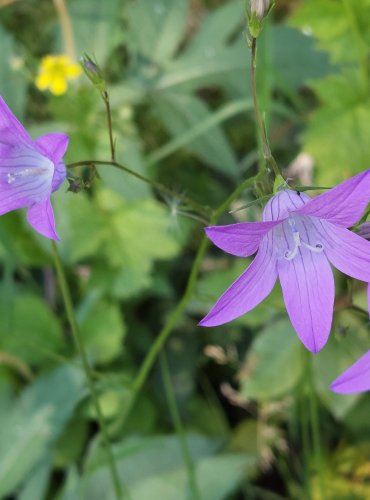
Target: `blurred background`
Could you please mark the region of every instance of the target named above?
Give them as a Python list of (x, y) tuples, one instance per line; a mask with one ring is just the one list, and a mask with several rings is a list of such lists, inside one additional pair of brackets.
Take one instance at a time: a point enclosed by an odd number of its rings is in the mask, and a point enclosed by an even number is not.
[[(243, 0), (0, 0), (0, 94), (34, 137), (47, 132), (66, 132), (71, 138), (65, 162), (111, 159), (106, 113), (102, 97), (77, 64), (82, 54), (87, 53), (101, 66), (110, 96), (117, 160), (126, 167), (196, 201), (204, 210), (195, 211), (185, 202), (111, 166), (70, 168), (72, 193), (67, 181), (53, 197), (61, 255), (71, 289), (78, 322), (88, 354), (121, 480), (133, 500), (314, 499), (370, 499), (370, 400), (368, 394), (342, 396), (329, 392), (329, 383), (370, 347), (369, 326), (364, 286), (336, 273), (337, 308), (329, 344), (317, 355), (306, 354), (287, 318), (279, 285), (259, 307), (241, 318), (218, 328), (202, 329), (196, 325), (219, 296), (248, 263), (210, 247), (201, 262), (200, 275), (185, 298), (185, 307), (164, 347), (165, 356), (157, 360), (126, 419), (125, 410), (144, 359), (182, 297), (208, 220), (209, 207), (218, 207), (241, 181), (264, 168), (254, 123), (249, 70), (250, 58)], [(0, 498), (28, 500), (115, 499), (115, 495), (92, 402), (70, 332), (53, 267), (50, 242), (29, 228), (22, 210), (0, 217)], [(370, 166), (370, 0), (277, 0), (258, 42), (258, 93), (276, 160), (295, 184), (329, 187)], [(254, 203), (256, 192), (247, 189), (219, 219), (220, 224), (259, 219), (263, 203)], [(188, 484), (193, 469), (198, 495)], [(359, 311), (348, 308), (349, 292)]]

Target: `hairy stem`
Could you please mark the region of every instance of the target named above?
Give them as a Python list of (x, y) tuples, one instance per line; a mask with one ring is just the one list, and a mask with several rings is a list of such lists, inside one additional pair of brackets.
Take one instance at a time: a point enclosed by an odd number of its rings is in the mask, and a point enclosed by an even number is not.
[(256, 122), (262, 144), (264, 158), (265, 158), (272, 168), (275, 175), (276, 176), (280, 175), (280, 171), (278, 166), (271, 152), (266, 133), (264, 122), (259, 108), (257, 94), (256, 69), (257, 43), (257, 39), (252, 37), (251, 54), (251, 72), (252, 88), (253, 100), (255, 115)]
[(68, 164), (66, 168), (74, 168), (82, 166), (109, 165), (125, 172), (150, 185), (158, 191), (164, 194), (166, 194), (181, 201), (198, 213), (207, 216), (209, 216), (212, 212), (211, 208), (200, 204), (187, 196), (172, 190), (161, 183), (140, 174), (134, 171), (114, 160), (110, 161), (100, 160), (86, 160)]
[(86, 352), (80, 334), (75, 315), (70, 290), (67, 281), (62, 262), (55, 242), (53, 240), (52, 247), (55, 265), (60, 288), (66, 312), (76, 347), (79, 354), (86, 377), (92, 399), (96, 412), (106, 452), (115, 493), (117, 500), (124, 499), (124, 494), (116, 465), (102, 411), (100, 405), (97, 391), (95, 385), (93, 372), (89, 364)]
[(197, 483), (196, 474), (193, 461), (189, 450), (186, 437), (185, 432), (178, 409), (175, 395), (172, 383), (166, 355), (164, 351), (162, 351), (160, 357), (160, 362), (162, 375), (166, 397), (172, 421), (177, 435), (179, 439), (180, 446), (187, 472), (189, 483), (189, 488), (191, 492), (191, 496), (192, 500), (201, 500), (201, 495)]

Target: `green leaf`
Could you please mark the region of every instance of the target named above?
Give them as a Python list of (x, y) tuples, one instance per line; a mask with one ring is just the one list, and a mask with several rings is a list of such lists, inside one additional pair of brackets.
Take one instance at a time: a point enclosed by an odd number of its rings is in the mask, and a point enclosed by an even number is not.
[[(223, 500), (234, 491), (255, 465), (257, 460), (244, 454), (224, 454), (218, 456), (201, 459), (196, 464), (196, 478), (202, 500)], [(170, 471), (158, 477), (152, 477), (142, 481), (132, 489), (132, 496), (133, 500), (145, 500), (149, 498), (157, 498), (163, 500), (185, 500), (190, 497), (188, 495), (189, 488), (186, 470), (182, 467), (180, 470)]]
[[(132, 500), (138, 500), (150, 498), (165, 500), (186, 500), (188, 496), (188, 480), (177, 436), (159, 436), (147, 438), (131, 438), (116, 446), (115, 450), (120, 475), (129, 489)], [(187, 436), (189, 449), (194, 461), (199, 486), (203, 500), (221, 500), (231, 493), (256, 464), (255, 456), (243, 454), (224, 454), (213, 456), (219, 443), (215, 440), (195, 435)], [(80, 492), (84, 498), (94, 500), (103, 497), (108, 500), (114, 498), (108, 469), (100, 462), (105, 459), (102, 448), (93, 450), (93, 456), (88, 463)]]
[(45, 251), (39, 243), (39, 239), (36, 233), (26, 221), (25, 210), (3, 214), (0, 219), (0, 258), (19, 264), (30, 266), (40, 266), (49, 263), (50, 259), (47, 248), (44, 241)]
[(50, 362), (50, 353), (55, 353), (60, 352), (64, 345), (61, 328), (58, 321), (46, 303), (35, 295), (15, 293), (10, 307), (5, 301), (1, 301), (0, 328), (0, 349), (19, 358), (24, 362), (36, 365), (42, 364)]
[[(104, 189), (99, 191), (97, 198), (97, 204), (107, 217), (107, 235), (104, 248), (104, 253), (106, 257), (106, 262), (102, 268), (96, 271), (102, 275), (93, 277), (104, 286), (104, 281), (110, 292), (117, 296), (124, 298), (136, 295), (140, 291), (150, 285), (151, 278), (150, 276), (154, 261), (166, 259), (174, 257), (180, 249), (178, 241), (173, 230), (171, 232), (171, 218), (162, 205), (153, 200), (143, 200), (139, 202), (126, 202), (109, 190)], [(106, 281), (107, 267), (107, 262), (112, 272)]]
[(41, 460), (39, 464), (32, 470), (32, 473), (29, 478), (22, 487), (18, 497), (21, 500), (38, 500), (46, 498), (47, 490), (49, 484), (51, 469), (51, 464), (49, 458), (46, 458)]
[[(144, 182), (136, 178), (131, 175), (111, 166), (98, 166), (99, 174), (105, 187), (120, 195), (127, 200), (137, 200), (149, 197), (150, 187)], [(142, 152), (142, 146), (138, 138), (128, 137), (121, 135), (117, 137), (116, 148), (116, 156), (118, 161), (133, 171), (146, 176), (146, 162)], [(106, 149), (100, 153), (99, 147), (98, 157), (107, 157)], [(107, 132), (104, 128), (102, 132), (106, 138)]]
[(69, 7), (69, 13), (72, 21), (73, 31), (77, 52), (77, 56), (81, 56), (86, 52), (93, 55), (99, 64), (104, 64), (109, 53), (120, 40), (120, 34), (119, 15), (121, 11), (121, 2), (118, 0), (106, 0), (102, 2), (99, 0), (75, 0)]
[(165, 63), (173, 57), (184, 35), (187, 22), (188, 0), (160, 0), (156, 1), (148, 0), (138, 0), (134, 3), (131, 3), (127, 10), (128, 19), (131, 27), (129, 41), (133, 49), (137, 49), (141, 54), (159, 64)]
[(2, 96), (18, 119), (22, 119), (23, 118), (26, 101), (26, 95), (27, 83), (25, 78), (20, 69), (16, 69), (17, 64), (24, 64), (17, 55), (15, 49), (15, 43), (12, 35), (8, 33), (0, 26), (0, 44), (3, 56), (0, 60), (0, 95)]
[[(83, 339), (85, 347), (97, 364), (103, 364), (108, 363), (116, 358), (121, 352), (126, 329), (120, 309), (116, 303), (103, 300), (98, 301), (94, 300), (89, 302), (88, 306), (83, 308), (83, 316), (80, 308), (80, 315), (79, 313), (81, 335)], [(85, 303), (88, 298), (86, 297)]]
[(243, 397), (261, 400), (266, 400), (279, 397), (285, 394), (289, 391), (296, 385), (300, 378), (302, 373), (302, 347), (293, 328), (288, 320), (282, 320), (269, 326), (262, 332), (258, 336), (253, 342), (251, 347), (248, 352), (245, 365), (242, 369), (242, 372), (248, 374), (241, 383), (240, 391)]
[[(370, 37), (370, 27), (368, 21), (370, 14), (370, 4), (369, 0), (358, 0), (355, 2), (348, 2), (351, 13), (349, 13), (346, 7), (346, 2), (339, 0), (331, 0), (323, 3), (321, 0), (312, 0), (309, 2), (302, 2), (291, 17), (290, 22), (293, 26), (300, 28), (306, 32), (312, 33), (318, 40), (317, 46), (321, 50), (327, 51), (334, 62), (342, 62), (356, 61), (358, 57), (357, 36), (362, 38), (364, 46), (369, 43)], [(354, 25), (358, 33), (353, 33)]]
[(102, 214), (84, 193), (75, 194), (70, 192), (65, 192), (59, 191), (55, 196), (53, 202), (57, 224), (57, 229), (60, 239), (58, 244), (59, 250), (63, 260), (70, 264), (75, 263), (87, 258), (94, 256), (102, 245), (106, 234), (105, 220)]
[(0, 497), (11, 493), (26, 477), (34, 466), (38, 464), (49, 448), (60, 434), (82, 395), (83, 381), (84, 379), (80, 371), (68, 366), (62, 366), (50, 374), (38, 380), (23, 392), (19, 401), (15, 402), (11, 411), (6, 414), (1, 414), (0, 429)]
[[(328, 58), (325, 54), (315, 51), (314, 46), (313, 39), (296, 30), (283, 25), (269, 27), (263, 35), (269, 38), (269, 44), (272, 73), (271, 77), (275, 86), (292, 91), (305, 84), (310, 80), (324, 76), (330, 69)], [(304, 60), (304, 64), (300, 63)]]
[(53, 455), (53, 465), (61, 469), (64, 468), (68, 465), (77, 462), (86, 442), (86, 438), (88, 433), (87, 421), (80, 418), (76, 418), (69, 422), (55, 444)]
[[(211, 118), (211, 114), (206, 105), (198, 98), (189, 94), (161, 93), (153, 104), (155, 110), (170, 133), (176, 137), (191, 129), (200, 122)], [(235, 156), (227, 139), (220, 126), (216, 126), (188, 145), (188, 148), (195, 153), (206, 163), (212, 167), (225, 173), (233, 177), (237, 176), (238, 168)]]
[(354, 71), (330, 76), (313, 84), (313, 87), (324, 104), (312, 115), (307, 128), (303, 135), (303, 142), (304, 150), (310, 153), (316, 161), (318, 169), (317, 182), (322, 185), (330, 185), (343, 180), (347, 177), (362, 170), (366, 167), (370, 153), (370, 143), (368, 139), (370, 134), (370, 100), (362, 95), (357, 75)]
[(182, 55), (170, 64), (164, 73), (160, 75), (155, 83), (155, 90), (166, 91), (175, 91), (180, 93), (191, 92), (201, 88), (219, 86), (223, 87), (231, 94), (246, 97), (250, 95), (250, 86), (249, 82), (245, 77), (250, 57), (246, 42), (242, 38), (238, 38), (235, 42), (225, 47), (218, 49), (213, 46), (205, 46), (201, 52), (196, 52), (189, 55), (186, 54)]

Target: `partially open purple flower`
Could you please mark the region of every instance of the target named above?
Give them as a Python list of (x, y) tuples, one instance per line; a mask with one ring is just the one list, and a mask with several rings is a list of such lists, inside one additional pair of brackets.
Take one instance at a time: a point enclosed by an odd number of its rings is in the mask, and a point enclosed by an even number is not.
[(200, 324), (207, 327), (221, 325), (246, 313), (258, 305), (271, 291), (279, 277), (287, 310), (291, 321), (301, 341), (311, 352), (317, 352), (326, 344), (331, 328), (335, 289), (330, 263), (348, 276), (370, 283), (370, 243), (347, 229), (359, 219), (370, 198), (370, 170), (361, 173), (313, 199), (304, 194), (289, 190), (283, 190), (270, 199), (263, 210), (263, 222), (250, 222), (206, 228), (206, 233), (213, 243), (226, 252), (241, 257), (248, 257), (257, 251), (255, 258), (243, 274), (227, 289)]
[(58, 239), (56, 231), (53, 211), (50, 200), (51, 193), (58, 189), (66, 177), (66, 168), (62, 159), (68, 146), (68, 136), (60, 133), (51, 133), (44, 135), (33, 141), (22, 125), (12, 113), (2, 98), (0, 96), (0, 215), (24, 207), (28, 208), (27, 220), (36, 231), (51, 239)]
[(348, 394), (362, 392), (370, 390), (370, 351), (369, 351), (361, 357), (331, 384), (330, 389), (334, 392), (344, 394)]

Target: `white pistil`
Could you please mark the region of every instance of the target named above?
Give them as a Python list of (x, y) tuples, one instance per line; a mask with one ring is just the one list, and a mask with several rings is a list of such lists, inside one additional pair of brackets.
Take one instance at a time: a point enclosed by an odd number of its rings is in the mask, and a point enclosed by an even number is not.
[(293, 259), (297, 255), (299, 247), (302, 246), (315, 253), (321, 253), (324, 249), (322, 244), (318, 243), (314, 246), (308, 243), (301, 239), (300, 234), (297, 230), (296, 225), (293, 219), (289, 218), (288, 222), (292, 229), (293, 240), (294, 244), (294, 248), (291, 250), (287, 250), (284, 254), (284, 258), (289, 261)]
[(16, 180), (17, 178), (33, 176), (39, 176), (44, 175), (49, 171), (45, 168), (41, 167), (37, 168), (27, 168), (18, 172), (10, 173), (7, 174), (7, 180), (8, 184), (13, 184)]

